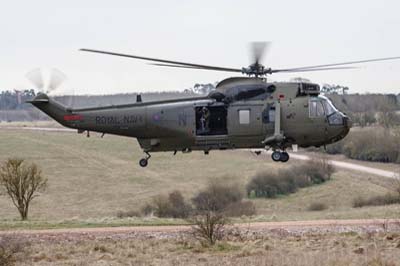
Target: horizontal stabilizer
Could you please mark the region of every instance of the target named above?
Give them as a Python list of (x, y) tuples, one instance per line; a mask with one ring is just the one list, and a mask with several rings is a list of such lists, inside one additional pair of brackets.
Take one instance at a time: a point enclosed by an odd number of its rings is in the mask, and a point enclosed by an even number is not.
[(26, 103), (33, 103), (31, 104), (36, 103), (48, 103), (49, 101), (49, 99), (42, 98), (44, 99), (35, 99), (26, 101)]

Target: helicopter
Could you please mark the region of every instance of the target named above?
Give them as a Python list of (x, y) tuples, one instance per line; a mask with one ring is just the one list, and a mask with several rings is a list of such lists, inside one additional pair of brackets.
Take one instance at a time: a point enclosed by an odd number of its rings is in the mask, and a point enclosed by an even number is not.
[(146, 156), (139, 161), (140, 167), (147, 167), (152, 152), (181, 152), (202, 151), (207, 155), (212, 150), (251, 149), (262, 150), (272, 150), (271, 159), (276, 162), (286, 162), (290, 159), (286, 149), (297, 150), (297, 147), (319, 147), (339, 141), (347, 135), (352, 125), (350, 118), (335, 107), (329, 99), (321, 94), (319, 85), (309, 82), (268, 82), (265, 76), (276, 73), (286, 73), (348, 69), (356, 68), (350, 65), (370, 62), (400, 59), (400, 57), (391, 57), (282, 69), (274, 69), (266, 67), (260, 62), (267, 45), (266, 43), (253, 43), (253, 63), (244, 68), (234, 68), (197, 64), (90, 49), (80, 49), (80, 51), (131, 58), (148, 61), (155, 66), (240, 73), (246, 76), (226, 78), (218, 83), (215, 89), (205, 96), (185, 98), (181, 99), (144, 102), (139, 93), (135, 103), (97, 107), (73, 108), (63, 105), (44, 93), (40, 93), (29, 102), (65, 127), (77, 129), (78, 133), (87, 132), (88, 136), (90, 131), (136, 138)]

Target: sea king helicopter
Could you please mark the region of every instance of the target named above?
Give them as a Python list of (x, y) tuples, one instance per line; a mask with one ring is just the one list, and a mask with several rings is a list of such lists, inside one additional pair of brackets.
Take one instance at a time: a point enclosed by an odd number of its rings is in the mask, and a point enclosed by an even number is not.
[(349, 65), (371, 62), (400, 59), (400, 57), (391, 57), (282, 69), (267, 68), (260, 62), (267, 45), (266, 43), (253, 43), (253, 63), (244, 68), (232, 68), (174, 61), (91, 49), (80, 49), (82, 51), (150, 61), (152, 65), (197, 70), (208, 70), (239, 73), (247, 76), (227, 78), (218, 83), (215, 89), (205, 96), (180, 99), (146, 102), (138, 94), (136, 103), (88, 108), (73, 108), (65, 106), (44, 93), (39, 94), (29, 102), (65, 127), (76, 129), (80, 133), (93, 131), (108, 134), (132, 137), (137, 139), (146, 156), (139, 161), (140, 167), (147, 167), (151, 152), (171, 151), (175, 154), (179, 151), (185, 153), (197, 150), (207, 154), (212, 150), (245, 149), (272, 149), (272, 161), (285, 162), (289, 160), (288, 148), (307, 147), (313, 146), (318, 147), (336, 142), (345, 137), (348, 133), (352, 124), (350, 118), (335, 107), (329, 99), (321, 95), (319, 85), (307, 82), (267, 82), (266, 76), (271, 74), (346, 69), (355, 68)]

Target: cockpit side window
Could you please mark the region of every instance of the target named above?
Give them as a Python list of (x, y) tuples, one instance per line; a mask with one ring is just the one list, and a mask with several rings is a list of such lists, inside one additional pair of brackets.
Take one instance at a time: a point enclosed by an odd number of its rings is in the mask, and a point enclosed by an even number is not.
[(324, 117), (325, 115), (325, 113), (323, 105), (322, 105), (321, 101), (317, 100), (311, 100), (309, 106), (309, 115), (311, 118), (320, 117)]

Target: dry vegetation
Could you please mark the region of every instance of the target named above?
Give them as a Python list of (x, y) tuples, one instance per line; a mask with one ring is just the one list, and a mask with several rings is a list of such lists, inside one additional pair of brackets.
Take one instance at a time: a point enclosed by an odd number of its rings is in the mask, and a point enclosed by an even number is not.
[(291, 193), (295, 193), (298, 189), (314, 185), (323, 183), (329, 180), (335, 171), (334, 167), (325, 159), (323, 158), (309, 161), (301, 164), (288, 167), (277, 172), (265, 171), (260, 172), (255, 175), (246, 186), (248, 196), (253, 197), (274, 198), (280, 195), (286, 195)]
[(362, 129), (352, 130), (346, 138), (336, 143), (327, 146), (327, 152), (331, 154), (336, 154), (340, 153), (343, 154), (349, 158), (367, 161), (388, 162), (400, 163), (400, 128), (387, 129), (380, 127), (371, 127)]
[(400, 257), (400, 233), (368, 231), (363, 232), (347, 231), (337, 233), (293, 232), (281, 229), (277, 229), (267, 232), (245, 231), (241, 232), (235, 231), (214, 246), (202, 246), (188, 234), (136, 234), (128, 236), (102, 237), (84, 236), (80, 239), (65, 240), (52, 237), (45, 241), (35, 241), (35, 237), (31, 239), (31, 244), (23, 248), (23, 252), (14, 252), (14, 258), (19, 265), (161, 265), (302, 265), (331, 265), (335, 266), (358, 265), (399, 265)]
[(391, 181), (392, 185), (390, 189), (386, 194), (374, 196), (366, 198), (361, 197), (359, 196), (354, 199), (353, 203), (353, 207), (357, 207), (358, 208), (366, 206), (379, 206), (383, 205), (400, 204), (400, 179), (394, 179)]

